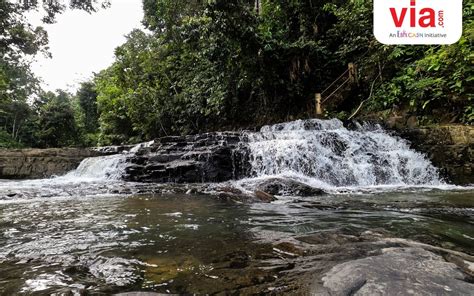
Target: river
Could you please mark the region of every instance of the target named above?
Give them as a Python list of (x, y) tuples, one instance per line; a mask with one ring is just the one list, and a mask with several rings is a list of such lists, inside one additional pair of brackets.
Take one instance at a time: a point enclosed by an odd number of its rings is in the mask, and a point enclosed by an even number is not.
[(288, 179), (324, 189), (325, 195), (299, 196), (281, 193), (273, 203), (242, 203), (220, 199), (212, 190), (223, 184), (206, 184), (206, 192), (197, 193), (188, 189), (191, 184), (140, 184), (120, 181), (120, 173), (124, 168), (123, 156), (117, 155), (85, 160), (78, 169), (64, 176), (44, 180), (0, 181), (0, 295), (26, 294), (31, 295), (69, 294), (76, 295), (98, 295), (138, 291), (149, 291), (170, 294), (210, 294), (217, 293), (258, 294), (314, 294), (322, 284), (322, 277), (338, 264), (372, 255), (382, 249), (404, 245), (389, 239), (400, 239), (466, 255), (474, 255), (474, 188), (447, 185), (423, 156), (409, 149), (405, 142), (379, 129), (362, 127), (357, 131), (346, 130), (333, 120), (317, 126), (301, 122), (262, 128), (262, 132), (248, 135), (253, 173), (247, 179), (229, 181), (225, 185), (251, 193), (257, 183), (272, 178)]

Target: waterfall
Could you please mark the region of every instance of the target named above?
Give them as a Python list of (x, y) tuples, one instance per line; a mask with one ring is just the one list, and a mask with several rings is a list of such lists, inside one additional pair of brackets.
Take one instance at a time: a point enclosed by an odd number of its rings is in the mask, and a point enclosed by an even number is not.
[(113, 155), (107, 156), (93, 157), (85, 159), (81, 162), (77, 169), (70, 172), (63, 177), (59, 177), (68, 180), (102, 180), (120, 180), (124, 173), (127, 165), (126, 161), (127, 157), (134, 155), (141, 149), (150, 147), (155, 141), (149, 141), (151, 142), (141, 143), (129, 148), (129, 151), (125, 150), (121, 153)]
[[(313, 120), (302, 120), (263, 127), (259, 132), (244, 132), (240, 145), (248, 152), (251, 177), (259, 177), (276, 176), (288, 178), (296, 178), (315, 187), (361, 187), (385, 185), (390, 186), (431, 186), (442, 185), (436, 168), (421, 154), (411, 149), (406, 141), (388, 133), (378, 125), (360, 124), (353, 129), (346, 129), (338, 119), (324, 120), (311, 119)], [(141, 150), (151, 146), (154, 142), (141, 143), (121, 154), (85, 159), (78, 168), (65, 176), (67, 179), (121, 180), (127, 165), (126, 159)]]
[[(389, 133), (377, 125), (362, 124), (350, 129), (344, 127), (342, 122), (336, 119), (328, 120), (302, 120), (263, 127), (259, 132), (251, 132), (220, 134), (216, 135), (210, 134), (182, 137), (169, 137), (161, 140), (157, 143), (151, 142), (125, 147), (112, 147), (113, 151), (123, 151), (122, 153), (84, 159), (77, 168), (63, 176), (41, 180), (5, 181), (0, 182), (0, 200), (17, 200), (23, 198), (104, 194), (121, 191), (128, 192), (133, 185), (123, 177), (135, 173), (138, 177), (132, 182), (148, 182), (148, 176), (157, 176), (174, 180), (183, 177), (191, 178), (195, 174), (213, 174), (217, 176), (236, 177), (240, 179), (231, 181), (231, 185), (245, 192), (253, 192), (267, 182), (283, 181), (283, 187), (298, 183), (330, 192), (337, 193), (370, 191), (375, 188), (384, 191), (393, 187), (425, 187), (450, 188), (440, 179), (437, 169), (429, 162), (425, 156), (411, 149), (406, 141)], [(165, 182), (157, 178), (156, 183)]]
[(118, 154), (114, 155), (97, 157), (88, 158), (82, 161), (78, 167), (78, 168), (70, 172), (64, 176), (67, 179), (75, 179), (108, 180), (120, 180), (125, 169), (126, 165), (126, 154)]
[(134, 154), (138, 152), (139, 150), (143, 148), (147, 148), (153, 145), (156, 142), (153, 140), (148, 142), (138, 144), (133, 147), (129, 152)]
[(302, 120), (263, 127), (260, 132), (247, 133), (251, 173), (253, 177), (274, 176), (300, 177), (320, 186), (336, 187), (371, 186), (379, 185), (410, 186), (432, 186), (442, 184), (436, 168), (421, 154), (411, 149), (406, 141), (402, 139), (389, 134), (377, 125), (358, 125), (353, 131), (344, 127), (342, 122), (336, 119), (328, 120), (314, 120)]

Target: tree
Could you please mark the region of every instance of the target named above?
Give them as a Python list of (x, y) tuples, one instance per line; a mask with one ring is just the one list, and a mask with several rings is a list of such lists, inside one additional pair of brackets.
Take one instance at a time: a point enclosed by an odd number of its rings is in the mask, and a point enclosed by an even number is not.
[(64, 12), (67, 8), (74, 9), (79, 9), (91, 13), (96, 11), (101, 8), (106, 8), (110, 6), (110, 0), (105, 0), (101, 1), (97, 0), (51, 0), (17, 0), (15, 4), (15, 9), (21, 12), (41, 8), (44, 12), (43, 22), (47, 23), (51, 23), (55, 21), (55, 16)]
[[(119, 86), (120, 84), (115, 71), (115, 65), (113, 65), (107, 69), (102, 71), (96, 78), (96, 88), (98, 92), (97, 102), (100, 115), (99, 119), (100, 127), (100, 131), (99, 144), (104, 145), (114, 145), (126, 143), (130, 138), (135, 136), (130, 119), (127, 113), (127, 107), (125, 101), (123, 89)], [(145, 119), (147, 114), (143, 114), (143, 118)]]
[(377, 42), (372, 33), (372, 2), (356, 0), (294, 1), (273, 0), (197, 1), (144, 0), (145, 24), (151, 33), (136, 30), (127, 36), (127, 41), (116, 50), (114, 63), (99, 75), (97, 86), (101, 136), (102, 143), (119, 143), (139, 141), (166, 135), (195, 133), (219, 129), (247, 127), (312, 116), (314, 108), (314, 94), (325, 89), (345, 71), (349, 62), (356, 63), (359, 69), (360, 84), (351, 85), (341, 97), (341, 102), (327, 112), (346, 118), (360, 107), (367, 112), (390, 111), (396, 105), (420, 117), (425, 117), (434, 112), (448, 110), (453, 121), (469, 123), (473, 121), (472, 94), (472, 68), (468, 62), (472, 48), (472, 9), (465, 8), (465, 36), (458, 44), (450, 46), (387, 46)]
[(59, 1), (45, 1), (28, 0), (16, 1), (0, 0), (0, 121), (0, 132), (7, 135), (9, 139), (28, 145), (35, 145), (34, 134), (38, 112), (37, 106), (31, 106), (30, 101), (41, 93), (39, 83), (30, 68), (31, 57), (40, 53), (48, 55), (47, 46), (48, 42), (47, 33), (41, 26), (35, 27), (30, 24), (25, 16), (25, 12), (34, 9), (42, 8), (45, 13), (44, 22), (54, 22), (54, 16), (58, 13), (62, 13), (68, 7), (72, 9), (80, 9), (91, 12), (108, 5), (107, 1), (82, 1), (74, 0), (67, 3)]
[(371, 85), (375, 85), (373, 94), (364, 106), (366, 113), (375, 112), (382, 110), (391, 110), (394, 105), (402, 110), (417, 116), (426, 123), (454, 121), (468, 123), (474, 123), (474, 113), (471, 82), (474, 75), (471, 59), (473, 50), (472, 37), (474, 32), (472, 7), (466, 6), (464, 10), (464, 33), (460, 41), (453, 45), (433, 46), (387, 46), (376, 41), (372, 33), (372, 1), (363, 2), (353, 1), (343, 5), (326, 5), (325, 9), (333, 13), (337, 18), (337, 22), (330, 31), (331, 35), (327, 42), (337, 49), (333, 60), (350, 61), (355, 61), (359, 66), (361, 74), (361, 86), (358, 90), (360, 100), (366, 99)]
[(50, 92), (45, 94), (49, 98), (46, 104), (42, 106), (39, 112), (39, 130), (38, 134), (39, 142), (39, 146), (44, 148), (55, 147), (63, 147), (79, 145), (81, 140), (76, 121), (73, 108), (71, 104), (71, 96), (64, 91), (58, 90), (58, 93), (56, 94)]
[(81, 123), (86, 133), (96, 133), (99, 127), (98, 121), (97, 98), (97, 93), (95, 85), (93, 81), (89, 81), (81, 83), (78, 91), (75, 96), (79, 103), (80, 108), (81, 108), (80, 112), (82, 116)]

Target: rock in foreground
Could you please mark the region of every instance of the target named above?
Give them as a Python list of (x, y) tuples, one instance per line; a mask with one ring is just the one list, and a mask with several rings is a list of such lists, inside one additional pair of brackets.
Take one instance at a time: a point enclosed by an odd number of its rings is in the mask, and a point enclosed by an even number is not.
[(382, 250), (381, 255), (364, 258), (336, 265), (323, 278), (324, 286), (328, 291), (324, 293), (314, 292), (318, 295), (473, 295), (474, 285), (464, 280), (465, 276), (455, 264), (447, 262), (440, 256), (420, 248), (387, 248)]

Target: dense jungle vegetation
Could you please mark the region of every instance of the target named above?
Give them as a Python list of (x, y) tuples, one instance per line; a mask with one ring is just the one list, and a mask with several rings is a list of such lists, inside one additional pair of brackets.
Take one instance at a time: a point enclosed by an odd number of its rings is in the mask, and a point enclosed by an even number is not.
[[(459, 42), (449, 46), (389, 46), (378, 43), (372, 33), (372, 1), (342, 0), (237, 0), (233, 1), (213, 0), (143, 0), (145, 31), (135, 30), (128, 34), (126, 43), (116, 49), (114, 63), (81, 86), (75, 95), (59, 89), (56, 93), (42, 91), (38, 80), (31, 72), (29, 58), (37, 54), (47, 54), (47, 33), (40, 27), (32, 27), (23, 14), (37, 4), (46, 7), (45, 22), (53, 22), (55, 14), (64, 11), (65, 7), (34, 1), (28, 6), (0, 0), (0, 147), (47, 147), (119, 144), (146, 140), (161, 136), (257, 126), (262, 124), (314, 116), (314, 94), (325, 89), (346, 70), (349, 62), (357, 64), (359, 82), (342, 91), (336, 103), (326, 106), (326, 116), (347, 119), (358, 108), (361, 114), (378, 114), (382, 116), (401, 111), (416, 116), (424, 124), (450, 122), (474, 124), (473, 71), (474, 3), (464, 1), (464, 34)], [(73, 1), (71, 7), (93, 11), (109, 3), (89, 1)]]

